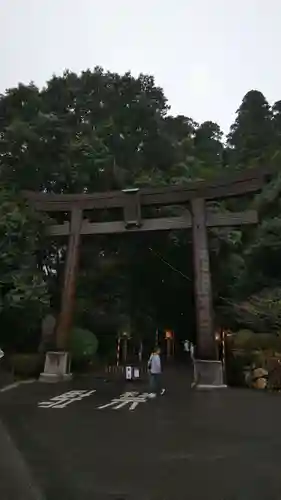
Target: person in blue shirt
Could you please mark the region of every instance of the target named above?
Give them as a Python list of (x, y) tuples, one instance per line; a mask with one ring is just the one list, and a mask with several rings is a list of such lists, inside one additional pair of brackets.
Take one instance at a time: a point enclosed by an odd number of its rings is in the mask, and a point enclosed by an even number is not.
[(159, 347), (157, 347), (152, 353), (149, 359), (148, 363), (148, 367), (150, 383), (151, 393), (151, 397), (155, 397), (157, 395), (163, 395), (165, 391), (165, 389), (161, 387), (162, 371), (161, 361), (160, 354), (161, 352)]

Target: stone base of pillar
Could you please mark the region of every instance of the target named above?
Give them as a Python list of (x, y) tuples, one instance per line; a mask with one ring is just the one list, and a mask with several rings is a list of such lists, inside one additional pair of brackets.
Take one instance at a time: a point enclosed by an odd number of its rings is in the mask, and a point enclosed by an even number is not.
[(217, 389), (226, 388), (227, 386), (224, 382), (223, 371), (223, 367), (221, 361), (214, 361), (206, 360), (194, 359), (194, 383), (191, 385), (197, 389)]
[(68, 352), (60, 351), (50, 351), (46, 353), (45, 363), (44, 370), (45, 371), (40, 374), (39, 381), (44, 382), (54, 382), (67, 381), (71, 380), (72, 376), (70, 372), (70, 358)]

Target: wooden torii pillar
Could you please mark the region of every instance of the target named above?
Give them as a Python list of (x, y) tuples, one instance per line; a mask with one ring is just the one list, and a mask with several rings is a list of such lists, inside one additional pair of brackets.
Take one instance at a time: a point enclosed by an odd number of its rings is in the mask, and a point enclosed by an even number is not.
[(196, 345), (197, 356), (204, 360), (216, 360), (217, 356), (213, 325), (211, 278), (209, 256), (207, 228), (206, 220), (205, 199), (199, 198), (192, 201), (193, 225), (192, 223), (193, 239), (194, 273), (195, 281), (194, 285), (195, 291), (197, 326), (197, 347)]
[(75, 305), (76, 279), (78, 267), (81, 228), (83, 217), (83, 212), (81, 208), (73, 208), (71, 214), (70, 231), (68, 243), (66, 262), (64, 274), (64, 279), (60, 312), (56, 328), (56, 344), (58, 349), (63, 350), (68, 348), (69, 333), (72, 326), (73, 313)]
[(212, 291), (207, 229), (205, 201), (202, 197), (192, 200), (193, 226), (192, 224), (193, 239), (194, 273), (195, 281), (194, 285), (195, 293), (197, 333), (197, 339), (194, 363), (194, 385), (203, 388), (221, 388), (226, 387), (224, 381), (222, 363), (218, 360), (218, 356), (213, 321)]
[[(56, 328), (57, 349), (62, 353), (67, 351), (69, 334), (73, 318), (76, 277), (79, 257), (79, 244), (81, 235), (100, 234), (109, 234), (180, 229), (193, 229), (193, 245), (197, 326), (197, 336), (195, 374), (197, 384), (202, 387), (223, 387), (222, 370), (221, 364), (217, 359), (217, 354), (213, 322), (211, 280), (207, 231), (208, 227), (222, 227), (241, 226), (245, 224), (256, 224), (258, 220), (256, 211), (218, 213), (205, 206), (207, 201), (239, 196), (260, 191), (265, 180), (265, 172), (260, 169), (250, 169), (242, 174), (217, 180), (211, 183), (201, 182), (193, 182), (186, 186), (177, 186), (146, 189), (132, 189), (124, 191), (76, 195), (58, 195), (26, 192), (25, 195), (37, 210), (48, 212), (71, 212), (71, 221), (60, 224), (54, 224), (49, 227), (49, 234), (53, 236), (65, 236), (69, 238), (60, 313)], [(83, 218), (83, 210), (113, 209), (111, 208), (123, 208), (123, 220), (107, 222), (89, 222)], [(183, 212), (181, 216), (164, 217), (148, 219), (141, 219), (141, 209), (145, 206), (166, 206), (168, 205), (183, 205)], [(67, 370), (68, 364), (64, 361), (63, 370)], [(60, 380), (64, 373), (60, 373)]]

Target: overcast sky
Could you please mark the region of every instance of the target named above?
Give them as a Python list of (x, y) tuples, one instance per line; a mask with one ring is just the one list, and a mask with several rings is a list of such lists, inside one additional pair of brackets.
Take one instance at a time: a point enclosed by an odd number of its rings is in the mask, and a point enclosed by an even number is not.
[(218, 122), (226, 133), (245, 92), (253, 88), (263, 91), (270, 103), (281, 98), (281, 69), (279, 56), (281, 47), (281, 0), (49, 0), (0, 0), (0, 45), (1, 51), (0, 92), (21, 82), (26, 83), (32, 80), (41, 87), (53, 73), (60, 74), (66, 68), (77, 72), (99, 65), (106, 69), (122, 73), (130, 69), (135, 76), (142, 72), (154, 75), (157, 84), (161, 86), (169, 100), (172, 114), (184, 114), (198, 121), (211, 120)]

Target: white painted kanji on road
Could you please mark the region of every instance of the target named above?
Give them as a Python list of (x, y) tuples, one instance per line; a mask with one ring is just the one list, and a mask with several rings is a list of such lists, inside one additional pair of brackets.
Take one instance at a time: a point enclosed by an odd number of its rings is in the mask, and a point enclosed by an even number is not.
[(62, 394), (50, 399), (49, 401), (46, 401), (38, 403), (38, 407), (43, 408), (64, 408), (70, 404), (76, 401), (80, 401), (84, 398), (89, 396), (96, 392), (96, 390), (86, 391), (88, 390), (74, 390)]
[(135, 410), (136, 407), (141, 403), (145, 403), (150, 398), (150, 394), (148, 393), (141, 393), (137, 392), (133, 391), (135, 392), (127, 392), (123, 394), (117, 398), (112, 399), (111, 402), (108, 403), (104, 405), (98, 407), (98, 409), (102, 409), (109, 408), (116, 410), (120, 409), (126, 406), (130, 410)]

